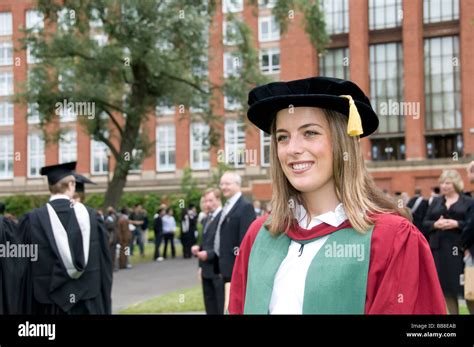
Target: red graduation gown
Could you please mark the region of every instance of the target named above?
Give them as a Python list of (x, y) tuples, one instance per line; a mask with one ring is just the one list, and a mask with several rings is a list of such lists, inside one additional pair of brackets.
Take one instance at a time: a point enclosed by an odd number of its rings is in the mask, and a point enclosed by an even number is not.
[[(391, 214), (379, 214), (374, 217), (375, 223), (374, 229), (372, 234), (365, 309), (365, 314), (446, 314), (445, 301), (438, 278), (432, 254), (425, 238), (419, 230), (405, 218)], [(243, 314), (244, 310), (248, 264), (250, 253), (255, 239), (267, 216), (262, 216), (252, 223), (242, 242), (234, 267), (231, 285), (229, 308), (229, 314)], [(341, 229), (347, 228), (351, 225), (347, 221), (336, 228), (324, 223), (320, 224), (309, 230), (302, 229), (298, 226), (288, 231), (288, 236), (293, 239), (306, 240), (326, 235)]]

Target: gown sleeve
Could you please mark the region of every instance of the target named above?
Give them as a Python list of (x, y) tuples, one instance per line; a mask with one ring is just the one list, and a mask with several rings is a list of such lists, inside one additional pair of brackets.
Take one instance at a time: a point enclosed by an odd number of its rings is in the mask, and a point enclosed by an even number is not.
[[(17, 258), (5, 257), (0, 257), (0, 314), (15, 314), (19, 313), (21, 297), (18, 294), (18, 288), (21, 278), (21, 272), (19, 270), (17, 262)], [(18, 238), (17, 227), (13, 221), (7, 218), (0, 217), (0, 244), (6, 248), (9, 244), (19, 244)]]
[(101, 280), (101, 294), (104, 314), (111, 314), (112, 312), (111, 294), (113, 273), (112, 258), (108, 244), (109, 238), (107, 230), (103, 221), (99, 214), (94, 210), (93, 211), (96, 217), (98, 229), (100, 244), (101, 255), (100, 256)]
[(381, 215), (376, 221), (371, 244), (371, 255), (368, 278), (366, 304), (365, 310), (367, 314), (446, 314), (446, 305), (430, 248), (424, 236), (414, 225), (404, 218), (392, 215)]
[(230, 290), (229, 309), (228, 307), (229, 314), (244, 314), (247, 275), (249, 258), (252, 247), (256, 237), (267, 216), (263, 216), (253, 221), (244, 237), (240, 246), (239, 251), (234, 264), (233, 272), (231, 282)]

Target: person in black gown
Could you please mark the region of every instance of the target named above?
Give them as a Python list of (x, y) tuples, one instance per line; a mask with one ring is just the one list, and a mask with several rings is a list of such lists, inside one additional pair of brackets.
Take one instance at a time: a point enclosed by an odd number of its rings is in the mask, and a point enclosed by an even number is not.
[(458, 297), (463, 297), (463, 287), (461, 283), (461, 278), (464, 268), (461, 234), (467, 223), (469, 211), (472, 209), (473, 199), (462, 193), (464, 185), (460, 174), (454, 170), (445, 170), (439, 178), (441, 192), (441, 196), (435, 198), (429, 207), (423, 222), (423, 227), (428, 233), (429, 242), (433, 255), (439, 278), (450, 314), (459, 314), (458, 301)]
[(102, 220), (96, 211), (72, 200), (75, 190), (74, 170), (77, 162), (42, 167), (41, 174), (47, 176), (51, 198), (47, 204), (26, 214), (20, 222), (19, 231), (20, 242), (38, 245), (38, 260), (34, 262), (23, 262), (21, 270), (23, 277), (19, 287), (19, 294), (22, 299), (20, 313), (29, 314), (111, 314), (112, 269), (107, 232)]

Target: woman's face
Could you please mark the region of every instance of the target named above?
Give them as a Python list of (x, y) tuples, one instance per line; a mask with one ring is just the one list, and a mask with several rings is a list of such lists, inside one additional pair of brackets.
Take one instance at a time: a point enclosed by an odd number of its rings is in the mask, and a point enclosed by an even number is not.
[(292, 109), (292, 114), (288, 108), (277, 112), (276, 127), (277, 153), (282, 168), (287, 178), (294, 188), (303, 193), (315, 192), (328, 184), (333, 184), (333, 155), (330, 129), (324, 113), (322, 109), (311, 107), (297, 107)]
[(456, 192), (455, 189), (453, 182), (449, 179), (447, 179), (440, 183), (440, 190), (442, 195), (448, 195), (453, 193)]

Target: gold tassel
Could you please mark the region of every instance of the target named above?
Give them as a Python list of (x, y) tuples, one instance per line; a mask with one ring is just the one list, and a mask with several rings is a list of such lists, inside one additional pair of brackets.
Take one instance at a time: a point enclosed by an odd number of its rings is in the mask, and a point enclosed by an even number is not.
[(347, 132), (349, 136), (359, 136), (363, 134), (363, 130), (360, 115), (355, 104), (351, 95), (340, 95), (340, 96), (348, 99), (349, 101), (349, 116), (348, 121)]

